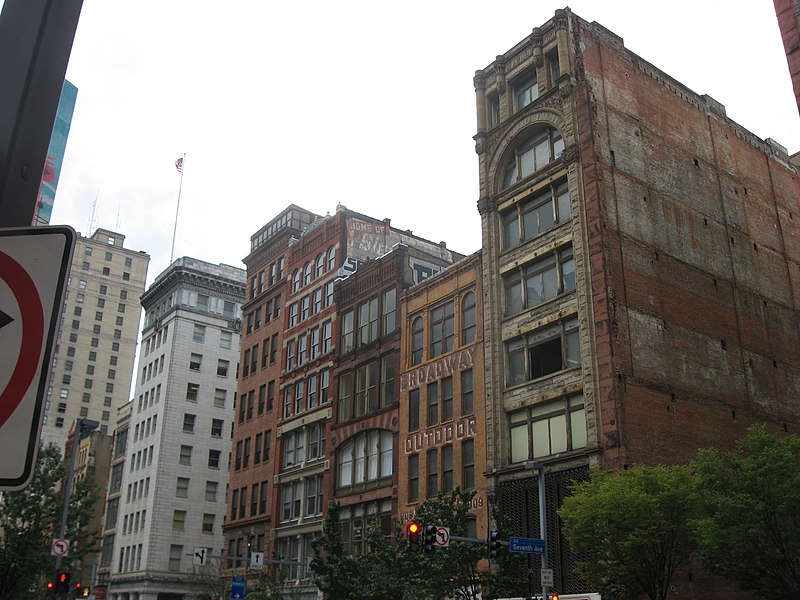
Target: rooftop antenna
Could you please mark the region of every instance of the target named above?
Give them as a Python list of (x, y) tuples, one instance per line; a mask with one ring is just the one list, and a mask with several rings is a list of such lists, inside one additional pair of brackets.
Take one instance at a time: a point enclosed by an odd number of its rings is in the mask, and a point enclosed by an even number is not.
[(93, 228), (95, 227), (96, 217), (97, 204), (99, 193), (99, 189), (97, 189), (95, 198), (92, 204), (92, 209), (90, 218), (88, 223), (87, 230), (89, 236), (91, 236), (93, 232)]
[(115, 232), (119, 232), (120, 223), (120, 219), (121, 205), (118, 205), (118, 212), (115, 227)]

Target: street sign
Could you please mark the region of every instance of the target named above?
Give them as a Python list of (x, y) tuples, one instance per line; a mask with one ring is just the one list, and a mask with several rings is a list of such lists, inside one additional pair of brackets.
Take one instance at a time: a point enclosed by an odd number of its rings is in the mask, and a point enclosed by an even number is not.
[(245, 595), (245, 581), (243, 575), (238, 573), (233, 576), (231, 586), (230, 599), (236, 600), (243, 599)]
[(250, 568), (258, 570), (263, 568), (264, 564), (264, 552), (252, 552), (250, 560)]
[(58, 557), (64, 557), (68, 555), (69, 547), (69, 541), (65, 539), (53, 539), (51, 547), (50, 555)]
[(450, 529), (447, 527), (437, 526), (436, 534), (435, 538), (437, 547), (449, 547), (450, 539)]
[(554, 583), (553, 569), (541, 569), (541, 583), (543, 587), (552, 587)]
[(532, 538), (510, 537), (508, 543), (509, 552), (515, 553), (538, 554), (544, 554), (546, 546), (545, 540)]
[(0, 475), (0, 490), (17, 490), (26, 486), (33, 474), (39, 442), (43, 409), (46, 396), (51, 355), (70, 265), (75, 236), (74, 230), (66, 226), (12, 229), (0, 229), (0, 400)]
[(205, 566), (208, 555), (208, 549), (204, 547), (194, 547), (193, 552), (193, 565), (198, 566)]

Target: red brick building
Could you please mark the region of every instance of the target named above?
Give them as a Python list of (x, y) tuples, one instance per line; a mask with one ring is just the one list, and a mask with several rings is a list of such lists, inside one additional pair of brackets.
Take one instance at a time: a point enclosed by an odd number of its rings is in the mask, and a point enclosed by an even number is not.
[[(334, 485), (331, 456), (333, 401), (338, 389), (334, 374), (342, 325), (334, 294), (335, 281), (354, 272), (400, 243), (430, 255), (428, 259), (408, 262), (417, 280), (425, 279), (461, 257), (441, 243), (433, 243), (392, 227), (389, 221), (375, 219), (338, 206), (334, 215), (319, 217), (292, 204), (251, 237), (251, 254), (245, 258), (248, 275), (248, 300), (243, 306), (243, 336), (228, 498), (229, 514), (224, 527), (228, 557), (245, 559), (253, 552), (264, 552), (267, 559), (274, 557), (298, 562), (281, 568), (280, 579), (300, 597), (316, 598), (308, 566), (313, 556), (311, 540), (319, 534)], [(236, 559), (226, 561), (229, 567), (236, 566)]]
[[(620, 468), (633, 463), (675, 463), (688, 461), (701, 446), (731, 447), (751, 423), (765, 420), (773, 431), (796, 432), (800, 421), (800, 334), (797, 311), (800, 279), (799, 174), (780, 145), (759, 139), (726, 117), (723, 104), (693, 92), (625, 48), (623, 39), (596, 23), (589, 23), (564, 9), (476, 75), (480, 193), (485, 313), (488, 471), (490, 492), (514, 521), (517, 535), (536, 537), (538, 530), (537, 480), (530, 469), (543, 464), (547, 475), (548, 544), (558, 592), (579, 591), (572, 556), (561, 537), (555, 512), (571, 480), (588, 477), (590, 467)], [(703, 584), (703, 574), (683, 574), (675, 584), (681, 592)]]
[(386, 536), (392, 536), (397, 519), (398, 481), (398, 457), (402, 455), (402, 446), (399, 442), (400, 370), (402, 353), (400, 311), (397, 300), (405, 289), (426, 278), (429, 271), (447, 268), (450, 262), (400, 243), (383, 256), (359, 265), (356, 271), (338, 282), (335, 287), (338, 328), (337, 356), (334, 377), (337, 383), (337, 395), (331, 427), (331, 457), (333, 496), (340, 505), (343, 540), (353, 554), (366, 552), (367, 527), (378, 526)]

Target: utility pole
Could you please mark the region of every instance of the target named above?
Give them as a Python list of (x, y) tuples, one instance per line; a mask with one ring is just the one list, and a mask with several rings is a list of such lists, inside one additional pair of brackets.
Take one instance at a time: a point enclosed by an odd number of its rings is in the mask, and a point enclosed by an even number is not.
[[(76, 455), (80, 442), (91, 434), (91, 432), (99, 427), (99, 421), (82, 418), (77, 418), (75, 422), (75, 429), (73, 434), (72, 445), (67, 467), (68, 470), (65, 485), (63, 492), (63, 503), (61, 519), (59, 531), (59, 539), (65, 539), (74, 471)], [(54, 581), (57, 581), (62, 562), (62, 558), (59, 554), (55, 561), (55, 576)], [(56, 598), (56, 586), (53, 589), (53, 598)]]

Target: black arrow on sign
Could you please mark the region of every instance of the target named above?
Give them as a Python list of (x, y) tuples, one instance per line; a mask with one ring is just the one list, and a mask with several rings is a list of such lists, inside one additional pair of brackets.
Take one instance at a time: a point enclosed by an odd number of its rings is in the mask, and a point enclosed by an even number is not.
[(0, 310), (0, 329), (14, 321), (12, 317)]

